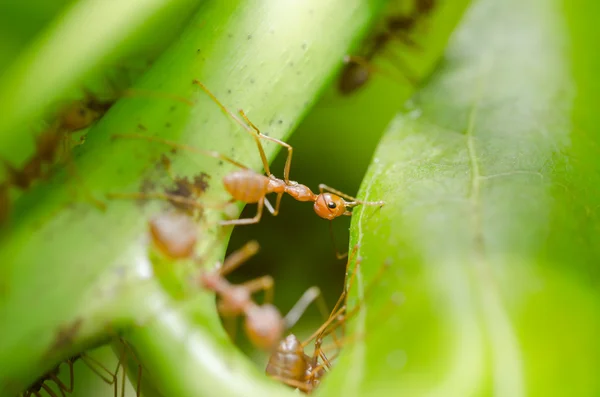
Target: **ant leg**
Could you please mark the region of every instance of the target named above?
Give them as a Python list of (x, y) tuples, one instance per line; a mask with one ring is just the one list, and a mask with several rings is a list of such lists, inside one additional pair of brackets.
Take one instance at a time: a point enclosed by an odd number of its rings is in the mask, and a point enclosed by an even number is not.
[[(344, 302), (347, 295), (347, 291), (349, 291), (353, 285), (357, 267), (358, 267), (360, 260), (356, 260), (353, 271), (349, 281), (347, 284), (345, 282), (344, 288), (337, 301), (333, 308), (329, 317), (324, 317), (328, 320), (330, 320), (334, 313), (338, 313), (339, 309)], [(353, 248), (347, 261), (346, 266), (346, 271), (345, 278), (348, 279), (348, 274), (349, 266), (358, 251), (360, 244), (356, 244)], [(345, 333), (345, 327), (344, 325), (342, 332), (343, 336)], [(337, 336), (334, 335), (333, 338), (337, 343)]]
[(375, 206), (381, 206), (385, 205), (385, 201), (363, 201), (356, 198), (348, 195), (336, 189), (330, 187), (324, 184), (320, 184), (319, 189), (320, 193), (327, 192), (335, 194), (341, 197), (351, 201), (352, 202), (346, 203), (346, 207), (353, 207), (358, 205)]
[(309, 393), (312, 389), (308, 384), (295, 380), (273, 375), (269, 375), (269, 377), (280, 382), (292, 387), (294, 387), (306, 393)]
[(263, 197), (257, 202), (258, 208), (257, 213), (255, 217), (251, 218), (236, 219), (232, 220), (220, 221), (220, 225), (224, 226), (229, 225), (245, 225), (258, 223), (262, 217), (263, 207), (265, 204), (265, 198)]
[[(85, 196), (100, 210), (104, 212), (106, 209), (106, 204), (94, 197), (93, 195), (87, 187), (83, 179), (78, 171), (72, 158), (70, 150), (66, 150), (65, 153), (66, 168), (71, 177), (75, 179), (82, 188)], [(68, 135), (63, 138), (68, 140)], [(64, 139), (63, 142), (67, 142)]]
[(284, 318), (284, 322), (287, 330), (294, 326), (310, 304), (316, 300), (319, 309), (322, 315), (327, 319), (328, 312), (326, 304), (319, 288), (314, 286), (306, 290), (304, 293)]
[[(136, 397), (140, 397), (141, 393), (142, 366), (134, 351), (128, 343), (124, 339), (119, 337), (114, 341), (119, 345), (119, 349), (122, 348), (121, 355), (114, 376), (115, 380), (119, 379), (118, 378), (118, 372), (121, 367), (123, 371), (121, 377), (121, 397), (125, 397), (125, 388), (126, 382), (128, 357), (130, 356), (134, 359), (137, 364), (138, 368), (137, 381), (135, 386), (136, 392)], [(115, 382), (115, 397), (118, 392), (118, 388)], [(131, 382), (133, 388), (133, 382)]]
[(74, 367), (73, 369), (74, 362), (70, 360), (68, 360), (67, 363), (69, 367), (69, 385), (68, 389), (66, 386), (65, 388), (68, 393), (72, 393), (74, 389)]
[(423, 49), (407, 32), (401, 31), (394, 31), (387, 37), (389, 37), (400, 42), (401, 43), (418, 51), (423, 51)]
[(245, 124), (238, 118), (219, 101), (216, 97), (204, 84), (197, 80), (193, 80), (193, 84), (197, 85), (220, 107), (222, 111), (229, 115), (233, 120), (244, 128), (248, 132), (252, 135), (256, 143), (263, 165), (266, 174), (270, 176), (272, 175), (269, 166), (264, 149), (260, 141), (258, 133), (250, 128)]
[(265, 206), (272, 215), (275, 216), (278, 214), (278, 208), (274, 209), (273, 208), (269, 200), (265, 197), (264, 200), (264, 204)]
[(264, 291), (264, 299), (263, 304), (271, 304), (273, 300), (274, 292), (274, 281), (272, 277), (267, 275), (260, 277), (240, 284), (238, 285), (244, 287), (251, 295), (259, 291)]
[(370, 72), (368, 73), (372, 73), (377, 71), (377, 69), (365, 58), (360, 56), (352, 55), (345, 55), (343, 61), (346, 64), (355, 64), (364, 68)]
[(52, 376), (52, 380), (55, 384), (63, 397), (65, 392), (70, 393), (72, 393), (73, 390), (68, 388), (58, 377), (59, 376)]
[(239, 110), (239, 112), (242, 117), (249, 125), (255, 132), (260, 138), (270, 141), (282, 146), (288, 150), (288, 154), (286, 160), (284, 168), (284, 181), (287, 185), (289, 182), (289, 175), (291, 166), (291, 162), (293, 153), (293, 147), (285, 142), (275, 138), (262, 134), (258, 128), (252, 123), (243, 111), (244, 110)]
[(357, 201), (357, 199), (338, 190), (330, 187), (324, 184), (319, 184), (319, 189), (320, 193), (326, 192), (333, 193), (348, 200), (353, 201)]
[[(50, 397), (58, 397), (50, 387), (44, 383), (43, 385), (42, 383), (42, 388), (48, 393)], [(65, 395), (63, 391), (61, 389), (61, 393), (62, 397), (65, 397)]]
[(113, 373), (109, 370), (102, 364), (99, 361), (87, 354), (83, 353), (80, 357), (87, 367), (99, 377), (107, 384), (112, 385), (116, 382), (117, 378), (116, 373)]
[[(343, 307), (343, 312), (341, 309), (331, 318), (339, 320), (328, 329), (326, 328), (333, 322), (329, 320), (327, 327), (320, 327), (322, 332), (318, 335), (322, 337), (329, 334), (341, 325), (344, 325), (346, 320), (358, 312), (364, 302), (371, 293), (378, 280), (382, 277), (385, 271), (389, 267), (389, 263), (385, 262), (380, 268), (378, 272), (370, 282), (362, 297), (350, 311), (346, 311), (347, 307), (345, 304)], [(356, 269), (360, 266), (360, 261), (357, 260), (355, 266), (355, 270), (350, 280), (348, 290), (351, 288), (356, 273)]]
[(338, 317), (344, 313), (346, 309), (346, 305), (342, 305), (337, 311), (331, 313), (329, 319), (324, 323), (307, 339), (301, 344), (303, 348), (307, 346), (310, 342), (316, 338), (321, 337), (326, 334), (327, 329)]
[(258, 252), (260, 248), (259, 244), (254, 239), (248, 242), (241, 248), (228, 255), (225, 259), (223, 265), (219, 270), (219, 274), (223, 277), (230, 273), (244, 263), (250, 258), (254, 256)]
[[(390, 53), (389, 49), (385, 54), (384, 57), (388, 58), (396, 68), (398, 68), (405, 80), (409, 82), (414, 88), (419, 84), (419, 79), (415, 77), (415, 73), (406, 65), (406, 63), (399, 55)], [(387, 77), (392, 78), (391, 74), (383, 73), (388, 75)], [(400, 83), (395, 77), (393, 79)]]
[(282, 198), (284, 193), (277, 193), (276, 204), (274, 211), (271, 211), (271, 212), (273, 216), (277, 216), (278, 215), (281, 202)]
[(226, 161), (233, 165), (242, 169), (247, 169), (249, 168), (236, 161), (222, 154), (215, 151), (210, 151), (197, 148), (187, 145), (161, 138), (153, 136), (148, 136), (140, 134), (134, 133), (127, 134), (114, 134), (112, 138), (138, 139), (151, 141), (161, 143), (175, 148), (202, 155)]
[(366, 69), (369, 74), (379, 74), (384, 76), (394, 81), (399, 84), (404, 85), (408, 81), (411, 85), (416, 86), (418, 81), (414, 78), (414, 74), (410, 72), (403, 62), (399, 59), (388, 55), (387, 56), (393, 64), (397, 65), (401, 71), (405, 80), (399, 80), (394, 73), (388, 71), (379, 67), (373, 65), (368, 62), (365, 58), (358, 56), (347, 56), (344, 58), (344, 62), (349, 63), (353, 63), (358, 65)]

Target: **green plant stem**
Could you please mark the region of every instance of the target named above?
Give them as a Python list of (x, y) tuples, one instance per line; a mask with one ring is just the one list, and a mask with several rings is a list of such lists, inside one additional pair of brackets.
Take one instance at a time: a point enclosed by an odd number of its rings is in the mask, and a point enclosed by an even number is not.
[[(201, 148), (216, 150), (259, 170), (261, 165), (254, 142), (232, 122), (191, 82), (199, 78), (232, 110), (243, 108), (255, 124), (265, 128), (272, 137), (284, 138), (288, 135), (341, 63), (345, 51), (367, 26), (380, 5), (381, 1), (339, 0), (324, 2), (317, 0), (289, 3), (273, 0), (257, 4), (242, 2), (205, 2), (180, 39), (158, 60), (136, 88), (193, 98), (193, 106), (166, 98), (124, 98), (89, 132), (86, 143), (76, 157), (75, 167), (82, 180), (77, 181), (64, 172), (24, 194), (15, 205), (0, 245), (1, 278), (0, 316), (4, 325), (0, 331), (0, 385), (2, 392), (17, 392), (66, 355), (86, 346), (109, 328), (119, 331), (124, 324), (139, 320), (138, 306), (127, 300), (143, 289), (153, 271), (148, 259), (147, 221), (156, 213), (170, 209), (167, 204), (153, 200), (144, 205), (130, 200), (104, 200), (107, 193), (137, 191), (150, 183), (158, 191), (174, 184), (160, 168), (162, 153), (173, 156), (173, 172), (179, 176), (194, 177), (205, 171), (211, 178), (206, 200), (221, 203), (229, 199), (221, 186), (221, 177), (234, 168), (210, 159), (181, 152), (171, 155), (170, 148), (150, 142), (115, 140), (113, 134), (136, 132), (166, 138)], [(222, 217), (221, 211), (208, 211), (199, 228), (202, 243), (199, 254), (208, 247), (214, 247), (204, 265), (211, 268), (215, 258), (222, 255), (230, 230), (218, 231), (215, 222)], [(183, 346), (180, 334), (164, 332), (164, 346)], [(64, 329), (78, 322), (82, 325), (63, 343), (56, 345)], [(107, 208), (102, 212), (88, 201), (85, 191), (105, 202)], [(198, 310), (217, 321), (215, 306), (207, 304)], [(172, 354), (164, 364), (176, 369), (178, 361)], [(268, 157), (272, 160), (277, 147), (267, 146)], [(216, 385), (230, 378), (212, 377), (212, 382)], [(193, 384), (180, 386), (186, 390), (195, 389)], [(190, 279), (182, 278), (179, 282), (186, 286)], [(234, 346), (229, 344), (224, 349), (233, 352)], [(200, 360), (201, 356), (192, 354), (191, 359)], [(181, 264), (172, 262), (173, 269)]]

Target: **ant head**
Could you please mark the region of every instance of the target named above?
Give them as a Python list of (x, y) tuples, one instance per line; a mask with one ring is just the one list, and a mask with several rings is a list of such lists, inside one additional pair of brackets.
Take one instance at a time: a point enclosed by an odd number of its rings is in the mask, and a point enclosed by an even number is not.
[(346, 211), (346, 203), (343, 198), (333, 194), (329, 193), (320, 193), (316, 199), (313, 207), (318, 216), (327, 220), (331, 220), (343, 215)]
[(270, 350), (277, 346), (282, 337), (284, 331), (285, 325), (280, 313), (275, 306), (269, 304), (265, 304), (260, 306), (257, 305), (247, 310), (244, 324), (247, 335), (251, 342), (256, 346), (260, 348)]

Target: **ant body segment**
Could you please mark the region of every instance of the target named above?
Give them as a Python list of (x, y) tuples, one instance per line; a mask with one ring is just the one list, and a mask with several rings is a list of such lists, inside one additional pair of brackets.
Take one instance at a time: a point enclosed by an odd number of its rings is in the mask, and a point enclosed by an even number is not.
[[(264, 276), (236, 285), (229, 283), (224, 277), (242, 264), (258, 252), (259, 246), (256, 241), (250, 241), (241, 248), (228, 256), (222, 266), (213, 271), (201, 274), (199, 281), (203, 288), (214, 291), (220, 298), (217, 306), (221, 315), (225, 317), (244, 316), (244, 329), (250, 341), (256, 346), (262, 349), (271, 350), (279, 343), (285, 330), (291, 328), (298, 320), (310, 303), (317, 300), (320, 309), (326, 312), (320, 291), (317, 287), (310, 287), (286, 315), (282, 316), (277, 308), (272, 303), (274, 282), (270, 276)], [(253, 293), (263, 290), (265, 295), (263, 304), (258, 304), (251, 299)]]

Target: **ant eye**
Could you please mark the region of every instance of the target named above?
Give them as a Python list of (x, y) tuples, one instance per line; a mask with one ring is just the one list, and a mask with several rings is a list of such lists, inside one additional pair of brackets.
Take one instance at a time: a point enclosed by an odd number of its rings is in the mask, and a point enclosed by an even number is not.
[(328, 208), (333, 209), (335, 209), (337, 205), (335, 204), (337, 203), (332, 202), (328, 202), (328, 205), (327, 203)]

